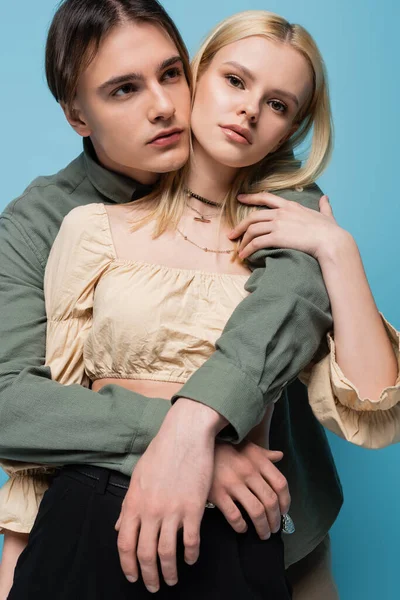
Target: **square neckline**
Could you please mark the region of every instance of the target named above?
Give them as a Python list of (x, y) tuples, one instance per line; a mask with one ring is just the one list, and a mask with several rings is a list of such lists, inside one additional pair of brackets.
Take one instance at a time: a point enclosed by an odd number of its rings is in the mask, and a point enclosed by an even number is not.
[(249, 274), (241, 274), (227, 273), (197, 269), (193, 269), (174, 267), (160, 263), (152, 263), (145, 261), (130, 259), (125, 259), (118, 256), (114, 242), (114, 241), (110, 219), (105, 203), (98, 203), (102, 206), (104, 215), (106, 221), (107, 229), (110, 239), (110, 244), (113, 256), (113, 263), (123, 265), (141, 266), (160, 270), (196, 276), (197, 275), (208, 276), (211, 278), (217, 278), (219, 277), (246, 281), (252, 273), (249, 269)]

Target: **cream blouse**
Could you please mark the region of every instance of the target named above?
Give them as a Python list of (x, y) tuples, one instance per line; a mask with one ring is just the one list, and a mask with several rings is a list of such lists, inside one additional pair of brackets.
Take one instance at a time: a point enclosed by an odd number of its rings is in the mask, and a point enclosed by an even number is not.
[[(226, 323), (236, 306), (247, 294), (244, 287), (248, 275), (232, 275), (174, 268), (137, 261), (119, 259), (114, 248), (107, 212), (103, 204), (91, 204), (74, 209), (64, 220), (49, 257), (44, 285), (48, 321), (46, 351), (46, 364), (51, 368), (52, 378), (65, 385), (78, 384), (88, 386), (90, 381), (105, 377), (154, 380), (184, 383), (211, 355)], [(330, 354), (300, 376), (308, 386), (310, 403), (318, 420), (332, 431), (356, 444), (373, 448), (382, 447), (400, 440), (400, 375), (395, 387), (384, 389), (378, 402), (362, 400), (353, 384), (345, 378), (335, 360), (334, 338), (328, 335)], [(54, 468), (2, 460), (1, 465), (10, 477), (0, 491), (0, 533), (3, 528), (19, 532), (30, 532), (47, 485), (45, 474), (53, 472)], [(384, 321), (396, 353), (400, 371), (400, 335), (391, 325)]]

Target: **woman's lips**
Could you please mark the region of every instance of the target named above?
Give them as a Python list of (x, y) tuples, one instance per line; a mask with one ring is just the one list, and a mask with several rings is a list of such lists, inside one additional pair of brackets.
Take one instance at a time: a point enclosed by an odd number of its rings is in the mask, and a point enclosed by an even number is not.
[(243, 136), (237, 132), (230, 129), (226, 127), (221, 126), (221, 128), (223, 132), (229, 140), (242, 144), (246, 145), (250, 145), (250, 142)]

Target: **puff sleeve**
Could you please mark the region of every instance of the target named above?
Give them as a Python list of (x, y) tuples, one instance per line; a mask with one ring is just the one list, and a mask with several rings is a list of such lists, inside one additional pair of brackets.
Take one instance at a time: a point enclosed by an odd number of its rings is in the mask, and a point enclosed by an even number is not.
[[(94, 291), (97, 282), (114, 257), (112, 241), (104, 206), (100, 204), (89, 204), (72, 210), (64, 219), (50, 253), (45, 273), (44, 285), (47, 319), (46, 350), (46, 366), (50, 367), (52, 379), (66, 385), (80, 384), (88, 388), (89, 382), (84, 369), (83, 353), (84, 345), (91, 327)], [(54, 466), (35, 465), (14, 461), (2, 461), (0, 465), (10, 477), (0, 491), (0, 534), (5, 529), (23, 533), (29, 533), (36, 517), (41, 499), (48, 486), (48, 477), (55, 472)]]
[(339, 436), (354, 444), (367, 448), (373, 449), (382, 448), (400, 441), (400, 333), (382, 316), (383, 321), (397, 358), (398, 370), (396, 385), (383, 389), (378, 400), (374, 401), (367, 398), (361, 398), (356, 386), (348, 379), (344, 375), (336, 361), (334, 337), (329, 333), (327, 337), (330, 353), (314, 365), (310, 370), (302, 372), (300, 378), (308, 387), (309, 402), (316, 417), (322, 425)]

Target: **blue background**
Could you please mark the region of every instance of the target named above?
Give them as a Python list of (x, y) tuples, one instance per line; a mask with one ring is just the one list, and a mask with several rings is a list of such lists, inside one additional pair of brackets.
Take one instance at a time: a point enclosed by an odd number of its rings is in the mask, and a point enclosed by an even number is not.
[[(267, 1), (228, 0), (192, 2), (185, 0), (164, 0), (164, 4), (180, 28), (191, 52), (197, 48), (203, 36), (216, 22), (237, 11), (248, 9), (269, 9), (305, 26), (315, 38), (325, 59), (329, 73), (336, 134), (334, 157), (328, 171), (321, 179), (321, 185), (330, 196), (338, 221), (354, 235), (360, 247), (369, 280), (379, 308), (396, 327), (400, 329), (400, 317), (397, 309), (400, 289), (398, 272), (400, 204), (396, 180), (399, 167), (399, 68), (398, 25), (400, 17), (400, 3), (396, 0), (332, 0), (293, 0)], [(54, 0), (3, 2), (0, 29), (0, 69), (1, 158), (0, 163), (2, 187), (0, 201), (0, 210), (37, 175), (54, 173), (80, 152), (80, 140), (68, 126), (46, 87), (43, 69), (43, 54), (46, 31), (56, 5)], [(335, 572), (342, 600), (394, 600), (400, 597), (398, 589), (398, 538), (400, 531), (398, 447), (372, 452), (353, 447), (330, 434), (330, 439), (344, 487), (345, 505), (332, 531)]]

